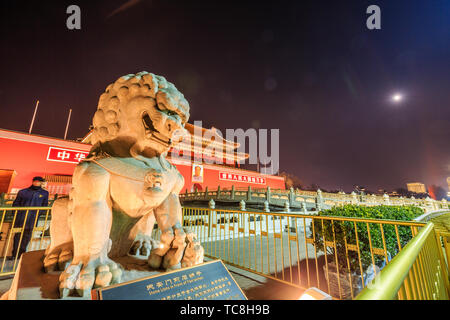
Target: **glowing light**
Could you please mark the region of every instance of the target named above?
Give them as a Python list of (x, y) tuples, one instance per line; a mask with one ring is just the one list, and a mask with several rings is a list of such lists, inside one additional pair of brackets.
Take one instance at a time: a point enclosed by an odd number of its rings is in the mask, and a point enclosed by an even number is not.
[(315, 287), (310, 287), (312, 288), (307, 289), (300, 297), (298, 300), (332, 300), (331, 296)]
[(403, 98), (403, 96), (401, 94), (397, 93), (398, 94), (394, 94), (392, 97), (392, 100), (395, 102), (400, 102)]

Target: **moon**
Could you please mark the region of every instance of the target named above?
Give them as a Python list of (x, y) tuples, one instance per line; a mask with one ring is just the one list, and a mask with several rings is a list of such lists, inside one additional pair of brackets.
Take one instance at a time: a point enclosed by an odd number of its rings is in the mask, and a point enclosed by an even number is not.
[(403, 95), (399, 93), (397, 93), (393, 95), (392, 96), (391, 98), (393, 102), (399, 102), (403, 100)]

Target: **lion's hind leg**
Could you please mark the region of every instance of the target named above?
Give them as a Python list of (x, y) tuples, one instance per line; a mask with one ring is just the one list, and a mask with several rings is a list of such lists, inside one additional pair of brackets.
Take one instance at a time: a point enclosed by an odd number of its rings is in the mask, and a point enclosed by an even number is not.
[(55, 201), (52, 207), (52, 218), (50, 224), (50, 233), (51, 241), (50, 246), (46, 249), (44, 261), (44, 268), (46, 272), (49, 272), (57, 270), (64, 270), (71, 261), (73, 256), (73, 240), (70, 228), (70, 207), (69, 209), (70, 201), (68, 197), (64, 197)]

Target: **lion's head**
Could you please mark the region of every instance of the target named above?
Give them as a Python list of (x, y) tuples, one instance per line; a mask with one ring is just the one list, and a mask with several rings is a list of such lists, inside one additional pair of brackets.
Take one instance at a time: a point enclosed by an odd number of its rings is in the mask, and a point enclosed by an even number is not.
[(99, 99), (98, 108), (93, 119), (92, 143), (94, 148), (109, 146), (114, 145), (123, 147), (127, 145), (131, 150), (131, 154), (144, 154), (152, 151), (161, 154), (167, 152), (174, 143), (176, 137), (180, 137), (184, 131), (184, 126), (189, 117), (189, 104), (180, 91), (163, 77), (146, 72), (123, 76), (113, 83), (109, 85)]

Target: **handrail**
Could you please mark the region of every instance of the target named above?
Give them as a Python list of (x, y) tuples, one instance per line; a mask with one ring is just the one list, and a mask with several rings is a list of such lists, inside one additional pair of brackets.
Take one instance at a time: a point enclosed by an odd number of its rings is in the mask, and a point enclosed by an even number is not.
[[(34, 250), (45, 249), (49, 244), (49, 237), (45, 236), (45, 232), (49, 227), (52, 207), (48, 206), (46, 207), (0, 207), (0, 232), (4, 232), (6, 237), (2, 237), (2, 241), (0, 244), (0, 276), (11, 275), (15, 273), (22, 250), (26, 249)], [(28, 224), (31, 220), (32, 227)], [(39, 235), (34, 232), (40, 232)], [(9, 258), (8, 257), (12, 258), (12, 262)]]
[(199, 212), (206, 212), (213, 211), (219, 213), (234, 213), (251, 214), (255, 214), (265, 216), (273, 216), (297, 218), (301, 219), (304, 218), (309, 219), (343, 221), (379, 224), (381, 221), (383, 224), (394, 225), (398, 225), (416, 227), (422, 227), (426, 225), (426, 222), (384, 219), (366, 218), (353, 217), (316, 215), (298, 213), (294, 212), (289, 213), (287, 212), (274, 212), (254, 211), (231, 209), (216, 209), (197, 207), (192, 207), (182, 206), (185, 208), (192, 210), (196, 210)]
[[(194, 232), (204, 248), (205, 257), (222, 259), (225, 263), (239, 268), (304, 290), (313, 286), (339, 299), (353, 299), (366, 285), (371, 273), (369, 267), (376, 271), (378, 265), (396, 255), (427, 224), (422, 222), (373, 219), (369, 218), (313, 215), (291, 212), (279, 212), (191, 207), (183, 206), (183, 226)], [(155, 230), (154, 239), (160, 235), (160, 230)]]
[(43, 207), (11, 207), (7, 206), (9, 207), (0, 207), (0, 211), (5, 211), (28, 210), (48, 210), (53, 208), (51, 206)]
[[(408, 243), (380, 273), (373, 284), (365, 288), (356, 298), (356, 300), (390, 300), (395, 299), (409, 274), (418, 258), (426, 243), (431, 238), (431, 240), (436, 242), (433, 223), (430, 222)], [(448, 300), (448, 284), (445, 283), (444, 287), (447, 292), (443, 292), (443, 294)], [(441, 274), (440, 281), (448, 282)], [(438, 270), (445, 266), (438, 267)]]

